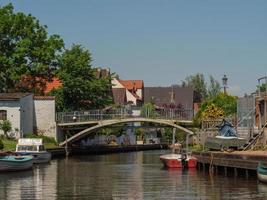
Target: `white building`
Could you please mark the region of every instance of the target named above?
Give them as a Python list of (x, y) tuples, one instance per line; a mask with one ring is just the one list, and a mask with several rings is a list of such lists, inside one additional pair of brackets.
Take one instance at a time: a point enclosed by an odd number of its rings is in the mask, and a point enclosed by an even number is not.
[(51, 137), (55, 137), (56, 129), (56, 124), (55, 101), (55, 97), (49, 96), (35, 96), (34, 99), (34, 122), (33, 126), (34, 128), (34, 132), (39, 134), (44, 135)]
[(0, 120), (9, 120), (12, 126), (12, 130), (10, 134), (14, 137), (19, 138), (24, 136), (22, 135), (36, 133), (56, 138), (56, 133), (55, 110), (55, 101), (54, 97), (34, 97), (33, 94), (27, 93), (0, 93)]
[(127, 104), (137, 105), (139, 106), (143, 104), (144, 97), (143, 92), (144, 94), (144, 84), (142, 80), (122, 80), (118, 78), (114, 77), (112, 80), (112, 83), (113, 95), (115, 103), (117, 103), (116, 101), (121, 102), (125, 101), (120, 99), (122, 96), (123, 95), (116, 94), (116, 89), (125, 89), (126, 102), (124, 103)]
[(8, 120), (11, 122), (12, 126), (12, 130), (11, 132), (15, 134), (16, 137), (22, 137), (24, 133), (25, 134), (29, 133), (33, 133), (33, 95), (29, 93), (0, 93), (0, 120)]

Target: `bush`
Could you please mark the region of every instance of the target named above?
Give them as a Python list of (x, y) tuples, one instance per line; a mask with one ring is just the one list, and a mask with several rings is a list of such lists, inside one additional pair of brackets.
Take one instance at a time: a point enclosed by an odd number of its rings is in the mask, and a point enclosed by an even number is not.
[(1, 139), (0, 140), (0, 149), (1, 151), (4, 147), (4, 145)]
[(45, 136), (41, 135), (27, 134), (26, 133), (25, 138), (39, 138), (43, 139), (43, 143), (49, 143), (57, 145), (57, 144), (56, 140), (52, 137)]

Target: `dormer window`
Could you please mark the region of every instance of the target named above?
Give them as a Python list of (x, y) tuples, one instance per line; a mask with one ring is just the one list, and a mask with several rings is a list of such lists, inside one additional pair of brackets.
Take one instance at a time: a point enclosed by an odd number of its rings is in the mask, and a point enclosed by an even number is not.
[(0, 110), (0, 120), (7, 120), (7, 111), (5, 110)]

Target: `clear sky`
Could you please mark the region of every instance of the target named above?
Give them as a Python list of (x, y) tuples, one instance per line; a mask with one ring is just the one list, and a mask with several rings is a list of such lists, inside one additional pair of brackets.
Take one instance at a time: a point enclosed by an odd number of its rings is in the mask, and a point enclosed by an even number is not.
[(256, 86), (258, 78), (267, 75), (267, 0), (67, 0), (18, 0), (14, 1), (0, 0), (0, 6), (12, 1), (16, 11), (20, 11), (31, 14), (39, 19), (41, 23), (47, 25), (49, 34), (59, 34), (64, 40), (67, 48), (74, 43), (78, 43), (89, 49), (93, 56), (93, 66), (108, 67), (114, 72), (118, 73), (121, 79), (143, 79), (146, 86), (167, 86), (173, 84), (179, 84), (187, 76), (199, 72), (206, 76), (211, 75), (220, 80), (225, 73), (229, 79), (229, 86), (232, 94), (239, 95), (252, 92)]

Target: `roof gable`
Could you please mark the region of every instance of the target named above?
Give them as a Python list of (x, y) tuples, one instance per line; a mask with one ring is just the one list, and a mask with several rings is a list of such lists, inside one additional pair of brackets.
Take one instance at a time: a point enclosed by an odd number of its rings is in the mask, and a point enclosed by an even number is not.
[(119, 80), (119, 81), (127, 90), (142, 89), (144, 86), (143, 80)]

